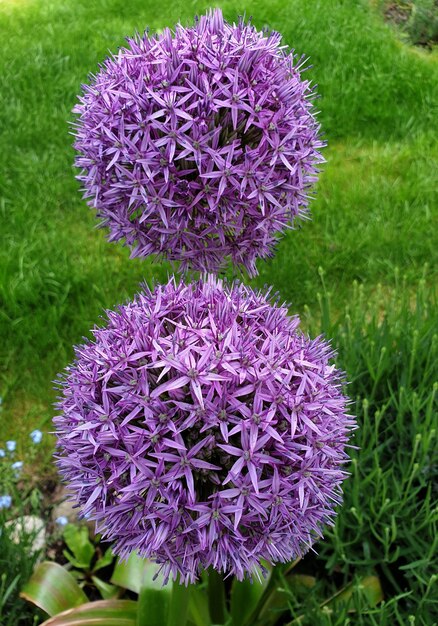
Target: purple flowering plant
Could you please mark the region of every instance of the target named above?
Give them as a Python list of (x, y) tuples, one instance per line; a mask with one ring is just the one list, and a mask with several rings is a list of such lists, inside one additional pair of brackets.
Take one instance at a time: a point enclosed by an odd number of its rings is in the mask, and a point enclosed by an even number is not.
[[(93, 338), (76, 347), (75, 360), (58, 379), (57, 464), (83, 517), (91, 520), (119, 558), (114, 579), (141, 593), (132, 626), (206, 626), (211, 625), (254, 626), (276, 589), (275, 564), (296, 562), (322, 537), (324, 528), (333, 524), (342, 493), (351, 434), (356, 425), (343, 390), (344, 374), (332, 363), (336, 353), (322, 336), (311, 340), (300, 328), (300, 323), (269, 290), (257, 292), (239, 282), (224, 283), (214, 276), (230, 260), (255, 275), (257, 258), (271, 256), (278, 236), (308, 214), (309, 195), (317, 178), (322, 143), (313, 107), (314, 89), (302, 77), (303, 61), (287, 50), (277, 32), (259, 31), (241, 19), (236, 26), (225, 22), (218, 8), (197, 20), (192, 28), (177, 27), (158, 36), (135, 36), (91, 78), (75, 108), (76, 161), (86, 198), (110, 232), (110, 241), (124, 240), (136, 257), (155, 254), (180, 263), (179, 269), (205, 272), (196, 282), (171, 277), (166, 284), (144, 289), (131, 301), (108, 313), (103, 325), (93, 330)], [(189, 588), (200, 580), (201, 585), (189, 607)], [(224, 579), (232, 576), (231, 599), (226, 599)], [(144, 572), (153, 562), (156, 583)], [(273, 612), (262, 624), (274, 624), (278, 616)], [(114, 601), (113, 610), (123, 612), (127, 606)], [(208, 577), (208, 594), (201, 593)]]
[(222, 268), (227, 258), (253, 275), (257, 273), (255, 262), (257, 258), (271, 256), (278, 235), (308, 214), (309, 194), (317, 178), (322, 146), (312, 100), (314, 93), (309, 81), (302, 78), (304, 60), (289, 52), (277, 32), (261, 32), (241, 19), (236, 26), (226, 23), (219, 8), (196, 20), (193, 27), (176, 26), (174, 33), (167, 29), (159, 36), (140, 35), (128, 40), (127, 46), (105, 62), (84, 90), (75, 109), (76, 161), (86, 198), (110, 233), (110, 241), (123, 240), (132, 250), (132, 256), (158, 255), (181, 262), (181, 268), (215, 272)]
[(206, 568), (241, 579), (264, 571), (264, 563), (286, 562), (302, 556), (322, 534), (323, 527), (333, 523), (336, 507), (341, 501), (341, 484), (345, 477), (346, 448), (355, 422), (348, 412), (348, 400), (342, 392), (342, 373), (330, 363), (334, 352), (322, 338), (311, 339), (299, 329), (299, 318), (289, 316), (286, 308), (265, 294), (236, 283), (228, 286), (212, 276), (189, 285), (171, 278), (167, 284), (139, 293), (133, 301), (109, 313), (105, 326), (93, 330), (94, 339), (76, 348), (76, 359), (60, 380), (59, 415), (55, 418), (59, 467), (83, 513), (96, 521), (96, 530), (113, 543), (114, 552), (125, 559), (133, 551), (160, 564), (165, 584), (169, 578), (192, 584)]

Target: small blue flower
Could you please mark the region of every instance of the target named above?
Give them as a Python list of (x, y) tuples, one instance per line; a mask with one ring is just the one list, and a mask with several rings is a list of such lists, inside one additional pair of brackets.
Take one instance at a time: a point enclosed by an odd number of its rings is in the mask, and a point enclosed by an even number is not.
[(16, 441), (10, 440), (6, 442), (6, 447), (9, 452), (14, 452), (16, 448)]
[(59, 516), (61, 517), (56, 518), (55, 523), (59, 525), (60, 526), (64, 526), (68, 524), (68, 520), (67, 517), (63, 516)]
[(23, 462), (21, 461), (15, 461), (11, 466), (12, 469), (15, 470), (21, 470), (23, 466)]
[(10, 495), (2, 495), (4, 496), (0, 496), (0, 509), (6, 508), (10, 508), (10, 507), (12, 503), (12, 499)]
[(5, 449), (0, 449), (0, 458), (1, 458), (5, 457), (5, 453), (6, 454), (4, 450)]
[(33, 443), (35, 444), (39, 444), (41, 442), (43, 435), (43, 434), (40, 430), (36, 429), (30, 433), (30, 438), (31, 438)]

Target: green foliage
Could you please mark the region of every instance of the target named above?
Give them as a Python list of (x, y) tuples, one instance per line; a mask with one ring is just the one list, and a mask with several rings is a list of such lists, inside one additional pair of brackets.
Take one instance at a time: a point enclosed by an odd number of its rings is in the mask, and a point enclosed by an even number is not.
[(22, 532), (18, 543), (11, 540), (9, 531), (4, 526), (4, 516), (0, 516), (0, 523), (0, 625), (5, 626), (30, 626), (34, 624), (34, 615), (38, 624), (38, 619), (35, 615), (35, 611), (19, 597), (19, 592), (24, 581), (29, 579), (39, 555), (38, 552), (32, 554), (33, 535)]
[[(126, 561), (118, 560), (111, 579), (112, 583), (138, 594), (137, 618), (139, 626), (186, 626), (191, 592), (191, 587), (187, 588), (185, 586), (170, 582), (165, 586), (163, 577), (159, 572), (159, 566), (139, 557), (133, 552)], [(192, 606), (196, 617), (203, 608), (204, 603), (198, 601)]]
[(158, 567), (151, 562), (141, 558), (133, 551), (126, 561), (117, 560), (111, 580), (112, 583), (137, 594), (144, 588), (152, 587), (156, 586), (160, 587), (164, 585), (164, 580), (162, 576), (158, 575), (157, 571)]
[(30, 579), (26, 583), (22, 589), (21, 596), (38, 607), (49, 616), (53, 616), (65, 611), (81, 605), (87, 602), (87, 597), (73, 576), (63, 567), (56, 563), (46, 561), (38, 564)]
[(438, 43), (438, 4), (437, 0), (416, 0), (412, 5), (411, 13), (408, 21), (406, 25), (406, 30), (412, 42), (418, 45), (430, 45)]
[[(136, 590), (137, 597), (135, 601), (113, 600), (89, 602), (75, 579), (63, 568), (55, 563), (47, 562), (39, 564), (22, 594), (28, 601), (35, 604), (48, 614), (49, 618), (42, 626), (67, 626), (72, 623), (81, 626), (102, 625), (135, 626), (274, 626), (285, 609), (280, 607), (282, 590), (277, 588), (276, 582), (285, 581), (290, 594), (298, 579), (306, 589), (315, 585), (315, 578), (292, 574), (287, 576), (289, 568), (275, 568), (270, 576), (262, 583), (239, 582), (234, 581), (229, 604), (229, 613), (225, 595), (220, 589), (223, 585), (222, 577), (211, 572), (206, 574), (207, 590), (204, 583), (187, 587), (170, 581), (166, 586), (157, 571), (157, 566), (132, 554), (128, 562), (117, 561), (115, 573), (122, 589)], [(343, 609), (356, 613), (358, 606), (353, 602), (355, 593), (361, 592), (367, 608), (376, 606), (382, 599), (382, 592), (378, 577), (369, 576), (350, 584), (322, 603), (321, 607), (326, 615), (331, 615)], [(302, 623), (305, 614), (293, 620), (290, 625)], [(251, 584), (256, 585), (256, 592), (250, 590)], [(216, 601), (210, 602), (216, 592)]]
[[(8, 450), (6, 443), (2, 442), (0, 460), (0, 626), (28, 626), (33, 623), (34, 611), (24, 603), (19, 594), (22, 585), (29, 578), (42, 550), (34, 548), (35, 540), (40, 529), (29, 527), (23, 522), (26, 515), (39, 515), (41, 506), (41, 494), (38, 488), (33, 485), (29, 475), (31, 464), (39, 459), (37, 446), (32, 445), (29, 449), (26, 461), (18, 468), (15, 464), (20, 462), (14, 449)], [(10, 445), (16, 443), (9, 440)]]
[[(25, 458), (23, 462), (17, 452), (17, 443), (14, 439), (4, 442), (0, 441), (0, 520), (2, 511), (10, 509), (14, 515), (32, 514), (38, 512), (42, 495), (33, 479), (32, 472), (32, 468), (35, 463), (41, 462), (43, 455), (38, 444), (33, 443), (29, 446)], [(1, 405), (0, 407), (0, 417), (1, 415)]]
[(137, 622), (137, 603), (130, 600), (101, 600), (93, 602), (86, 603), (58, 614), (45, 621), (41, 626), (143, 626)]
[(373, 3), (389, 24), (398, 27), (398, 32), (401, 39), (410, 45), (421, 47), (426, 50), (433, 50), (434, 46), (438, 43), (438, 0), (373, 0)]
[(64, 549), (63, 553), (72, 569), (70, 570), (72, 575), (80, 582), (81, 587), (93, 587), (97, 589), (103, 599), (109, 599), (117, 595), (118, 590), (117, 587), (108, 583), (100, 577), (100, 570), (107, 568), (112, 566), (115, 560), (111, 547), (107, 547), (103, 552), (98, 536), (91, 541), (88, 526), (82, 525), (68, 524), (63, 531), (63, 538), (68, 549)]
[[(64, 555), (70, 563), (74, 567), (80, 570), (88, 571), (90, 570), (95, 551), (95, 548), (89, 537), (88, 527), (84, 526), (77, 526), (74, 524), (68, 524), (63, 531), (63, 537), (68, 549), (63, 551)], [(109, 551), (110, 557), (111, 555), (111, 551)]]
[[(190, 588), (177, 584), (164, 585), (162, 577), (157, 574), (157, 566), (132, 554), (127, 562), (118, 561), (114, 571), (114, 578), (119, 586), (118, 592), (123, 593), (123, 589), (134, 590), (138, 595), (137, 600), (109, 599), (89, 602), (77, 580), (66, 569), (55, 563), (47, 561), (39, 564), (22, 592), (22, 596), (45, 612), (49, 617), (42, 626), (66, 626), (70, 624), (80, 626), (111, 626), (187, 626), (189, 618)], [(85, 537), (70, 530), (69, 542), (76, 555), (80, 555), (89, 564), (89, 550), (84, 551)], [(192, 623), (198, 626), (198, 615), (205, 615), (206, 598), (196, 597), (196, 602), (192, 605), (194, 616)], [(209, 626), (209, 620), (201, 625)]]
[(276, 577), (270, 584), (274, 589), (259, 612), (258, 626), (271, 626), (286, 614), (293, 615), (290, 625), (317, 626), (386, 626), (412, 624), (416, 626), (429, 626), (436, 623), (438, 612), (438, 535), (437, 463), (438, 453), (437, 409), (438, 367), (437, 298), (426, 269), (415, 291), (408, 290), (406, 280), (397, 278), (392, 290), (378, 286), (373, 294), (366, 294), (362, 285), (354, 284), (351, 301), (340, 312), (333, 304), (333, 298), (326, 286), (324, 272), (320, 269), (319, 313), (307, 311), (305, 321), (308, 332), (313, 336), (324, 331), (338, 351), (337, 363), (346, 371), (353, 412), (357, 417), (359, 426), (353, 442), (351, 476), (345, 484), (344, 505), (340, 509), (335, 528), (326, 531), (325, 539), (316, 546), (319, 556), (308, 556), (291, 571), (275, 567)]
[(324, 289), (320, 296), (320, 314), (318, 318), (309, 312), (307, 323), (311, 334), (324, 331), (339, 351), (338, 363), (345, 369), (349, 382), (348, 391), (354, 402), (351, 410), (358, 416), (359, 428), (355, 437), (350, 479), (345, 483), (345, 500), (334, 529), (326, 534), (326, 540), (318, 545), (320, 565), (330, 572), (336, 568), (346, 582), (356, 573), (378, 571), (388, 602), (378, 617), (372, 613), (355, 620), (354, 624), (405, 624), (409, 613), (416, 616), (416, 625), (432, 625), (438, 606), (437, 580), (438, 516), (436, 484), (438, 475), (437, 391), (438, 385), (438, 343), (436, 319), (437, 302), (435, 292), (429, 284), (430, 277), (426, 273), (414, 293), (408, 289), (405, 280), (398, 280), (392, 292), (379, 286), (374, 295), (366, 298), (363, 288), (356, 284), (350, 302), (341, 313), (333, 312), (330, 294)]

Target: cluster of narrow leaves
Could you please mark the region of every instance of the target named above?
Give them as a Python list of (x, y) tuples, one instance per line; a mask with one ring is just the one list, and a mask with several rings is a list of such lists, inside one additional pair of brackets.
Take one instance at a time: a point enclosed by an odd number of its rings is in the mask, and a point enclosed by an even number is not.
[(238, 283), (227, 287), (213, 277), (187, 285), (171, 279), (166, 285), (142, 292), (132, 302), (109, 312), (105, 327), (94, 329), (94, 340), (76, 348), (76, 359), (60, 380), (59, 416), (55, 418), (58, 441), (58, 464), (84, 514), (97, 521), (97, 530), (114, 543), (114, 552), (126, 557), (132, 550), (163, 564), (164, 576), (193, 582), (203, 568), (211, 566), (221, 572), (234, 574), (240, 579), (260, 565), (260, 560), (288, 561), (306, 552), (335, 514), (335, 507), (340, 501), (348, 438), (355, 422), (347, 412), (348, 399), (342, 394), (342, 375), (330, 362), (334, 352), (320, 337), (312, 340), (299, 330), (299, 318), (288, 316), (286, 307)]
[(85, 194), (101, 219), (101, 224), (109, 227), (111, 241), (124, 240), (135, 256), (159, 254), (168, 259), (181, 261), (181, 268), (218, 272), (229, 256), (234, 264), (244, 266), (251, 275), (256, 273), (255, 259), (271, 255), (278, 234), (307, 214), (309, 192), (317, 176), (322, 144), (312, 105), (313, 88), (301, 76), (303, 61), (284, 49), (279, 33), (258, 32), (253, 26), (240, 21), (236, 26), (224, 22), (221, 11), (217, 9), (200, 18), (191, 29), (178, 25), (173, 34), (168, 28), (159, 36), (137, 36), (102, 66), (89, 85), (84, 85), (80, 102), (74, 109), (78, 116), (75, 124), (77, 159)]

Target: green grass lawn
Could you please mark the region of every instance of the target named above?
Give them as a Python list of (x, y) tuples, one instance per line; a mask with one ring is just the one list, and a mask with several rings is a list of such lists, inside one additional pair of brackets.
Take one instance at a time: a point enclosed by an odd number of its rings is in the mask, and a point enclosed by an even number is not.
[[(281, 31), (287, 44), (310, 57), (309, 77), (318, 84), (320, 119), (328, 144), (325, 164), (312, 209), (313, 219), (280, 241), (277, 255), (269, 263), (259, 262), (259, 277), (252, 282), (258, 286), (271, 283), (312, 332), (326, 331), (339, 351), (339, 361), (347, 371), (361, 429), (356, 438), (357, 450), (346, 492), (346, 503), (335, 529), (319, 547), (320, 556), (314, 563), (319, 581), (306, 601), (306, 615), (299, 624), (412, 624), (426, 626), (438, 622), (438, 604), (432, 555), (436, 552), (436, 495), (431, 488), (434, 459), (438, 457), (433, 383), (437, 380), (435, 328), (438, 317), (433, 289), (437, 274), (438, 54), (409, 48), (365, 1), (356, 0), (231, 0), (217, 3), (230, 21), (243, 12), (254, 17), (255, 25)], [(72, 349), (98, 320), (102, 310), (133, 296), (141, 281), (163, 280), (171, 269), (167, 264), (128, 259), (127, 249), (105, 242), (105, 233), (94, 229), (96, 219), (81, 198), (72, 168), (73, 154), (68, 124), (80, 85), (108, 53), (123, 43), (124, 36), (145, 28), (159, 29), (180, 20), (186, 24), (210, 5), (205, 2), (160, 0), (0, 0), (0, 395), (3, 399), (0, 427), (0, 442), (13, 436), (23, 446), (31, 429), (50, 429), (53, 378), (72, 358)], [(320, 614), (315, 606), (339, 584), (374, 572), (381, 576), (386, 604), (348, 619), (340, 612)], [(283, 596), (294, 616), (300, 615), (295, 593)]]

